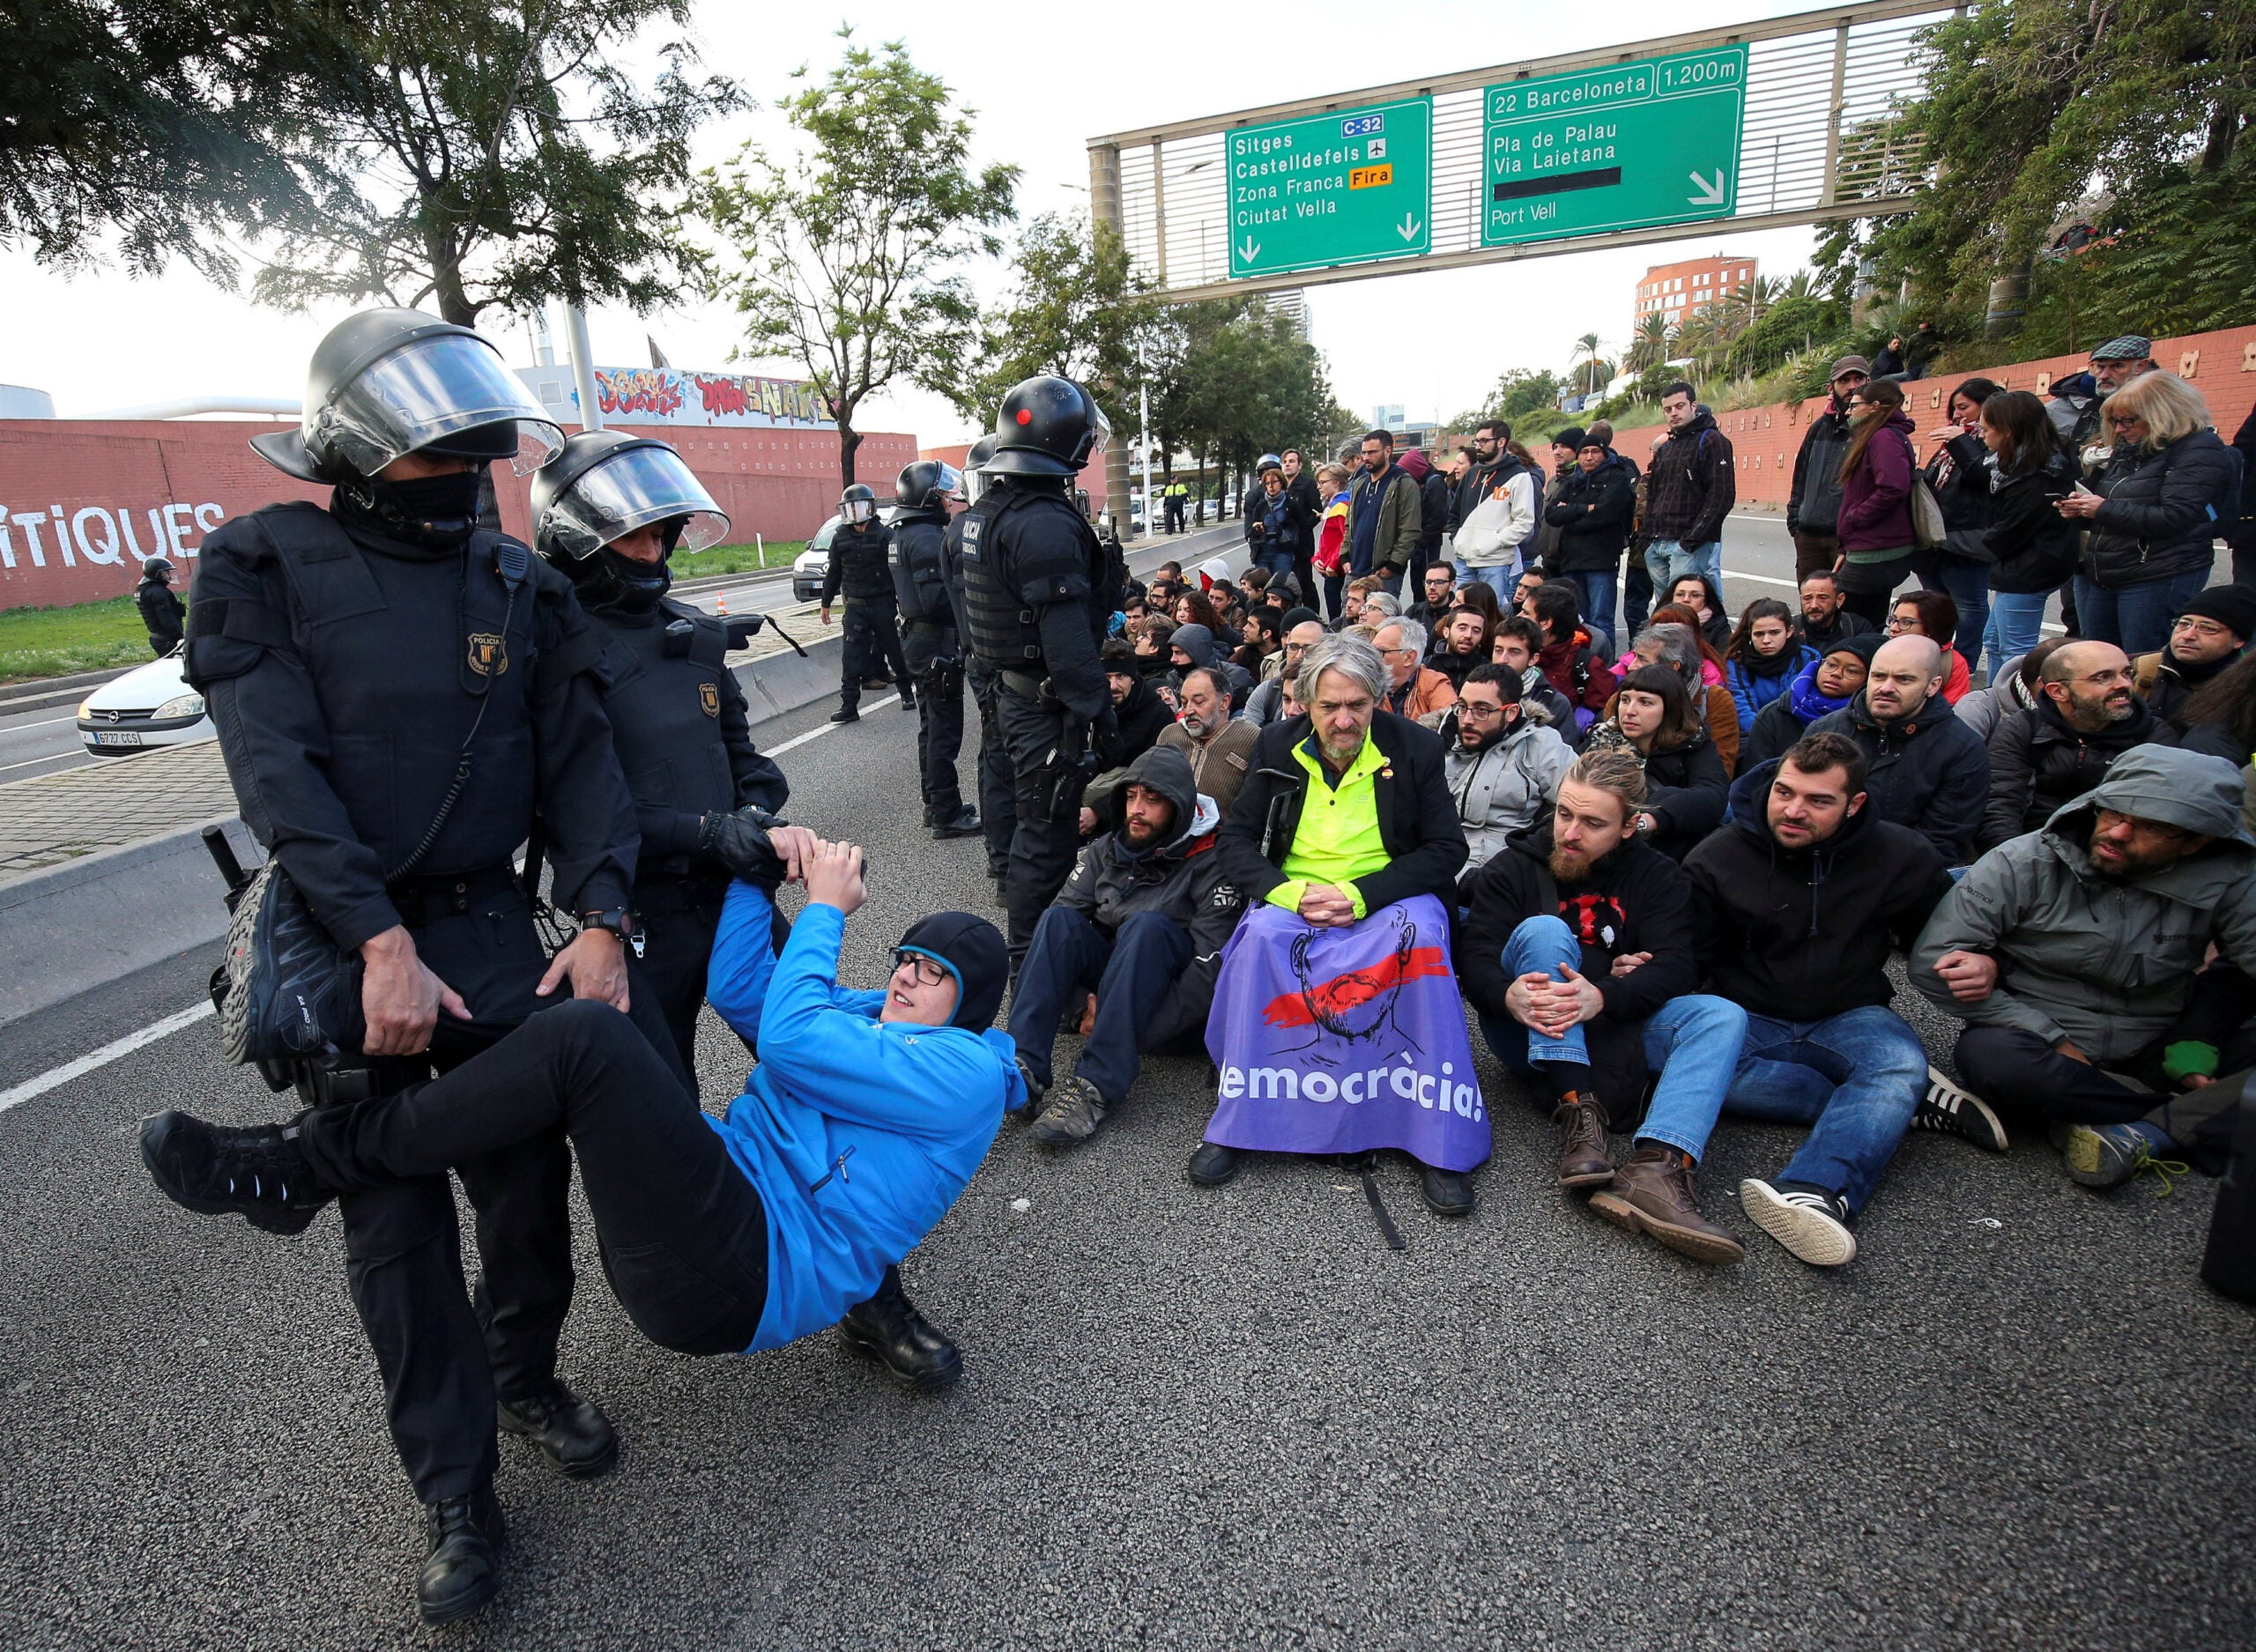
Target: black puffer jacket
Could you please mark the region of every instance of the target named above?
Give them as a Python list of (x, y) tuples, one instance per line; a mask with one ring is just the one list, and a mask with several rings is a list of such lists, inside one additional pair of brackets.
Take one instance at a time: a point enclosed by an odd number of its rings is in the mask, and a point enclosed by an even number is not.
[(2096, 734), (2084, 734), (2067, 724), (2049, 695), (2035, 706), (2001, 719), (1989, 739), (1991, 785), (1979, 846), (1985, 850), (2043, 826), (2059, 808), (2097, 786), (2121, 752), (2145, 743), (2175, 747), (2182, 743), (2177, 730), (2134, 696), (2131, 716)]
[(1108, 769), (1124, 767), (1154, 747), (1161, 732), (1174, 721), (1174, 715), (1147, 678), (1139, 675), (1125, 700), (1116, 707), (1116, 727), (1110, 734), (1096, 733), (1093, 741), (1096, 756), (1102, 767)]
[(1992, 565), (1988, 583), (1994, 591), (2018, 594), (2049, 591), (2065, 583), (2075, 571), (2080, 529), (2060, 515), (2055, 506), (2074, 486), (2077, 469), (2072, 457), (2058, 453), (2046, 463), (1996, 479), (1991, 500), (1992, 517), (1984, 535), (1984, 548)]
[(1955, 718), (1951, 707), (1937, 692), (1912, 718), (1885, 724), (1873, 716), (1863, 690), (1842, 710), (1815, 720), (1807, 733), (1840, 733), (1856, 741), (1870, 762), (1867, 810), (1921, 833), (1952, 866), (1970, 863), (1990, 793), (1991, 763), (1979, 736)]
[(1837, 411), (1831, 401), (1811, 421), (1798, 451), (1786, 514), (1789, 533), (1831, 536), (1837, 533), (1841, 497), (1840, 477), (1851, 439), (1851, 419), (1845, 408)]
[(1766, 1018), (1798, 1023), (1815, 1022), (1858, 1008), (1889, 1004), (1894, 990), (1884, 969), (1892, 944), (1908, 950), (1953, 882), (1941, 856), (1915, 832), (1878, 818), (1869, 807), (1850, 817), (1833, 837), (1808, 850), (1779, 846), (1767, 821), (1766, 796), (1777, 762), (1750, 769), (1733, 784), (1731, 823), (1705, 840), (1684, 862), (1693, 896), (1694, 933), (1706, 989)]
[(1197, 793), (1187, 759), (1169, 747), (1154, 747), (1137, 759), (1113, 790), (1112, 818), (1122, 819), (1127, 786), (1138, 782), (1166, 796), (1175, 807), (1176, 833), (1164, 845), (1138, 853), (1110, 832), (1085, 847), (1055, 905), (1081, 913), (1109, 937), (1131, 916), (1146, 912), (1160, 913), (1182, 927), (1192, 941), (1193, 957), (1188, 967), (1171, 982), (1154, 1015), (1138, 1032), (1139, 1047), (1150, 1051), (1203, 1027), (1212, 1003), (1221, 952), (1243, 915), (1244, 899), (1228, 882), (1214, 842), (1220, 817), (1212, 802)]
[(1585, 473), (1577, 466), (1565, 479), (1556, 499), (1545, 508), (1545, 522), (1556, 530), (1555, 545), (1544, 567), (1547, 574), (1608, 572), (1619, 566), (1636, 508), (1636, 473), (1617, 456), (1611, 455), (1594, 470)]
[(2214, 431), (2205, 429), (2184, 436), (2156, 451), (2119, 446), (2095, 486), (2105, 500), (2092, 520), (2093, 534), (2086, 557), (2086, 573), (2103, 587), (2116, 588), (2211, 567), (2215, 539), (2224, 530), (2228, 495), (2234, 493), (2232, 457)]

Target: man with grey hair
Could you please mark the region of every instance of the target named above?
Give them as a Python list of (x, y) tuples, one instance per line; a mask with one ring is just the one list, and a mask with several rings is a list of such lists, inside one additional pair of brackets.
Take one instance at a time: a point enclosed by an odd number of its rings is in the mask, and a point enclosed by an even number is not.
[(1155, 745), (1180, 751), (1189, 761), (1195, 789), (1213, 801), (1220, 817), (1227, 817), (1243, 783), (1259, 731), (1259, 725), (1230, 716), (1229, 686), (1213, 668), (1194, 668), (1182, 676), (1182, 707), (1176, 721), (1160, 732)]
[(1391, 618), (1378, 622), (1372, 641), (1385, 667), (1389, 680), (1383, 694), (1387, 709), (1415, 722), (1436, 718), (1455, 702), (1456, 692), (1444, 673), (1423, 664), (1428, 637), (1425, 628), (1412, 619)]
[(1362, 622), (1375, 625), (1382, 619), (1393, 617), (1402, 612), (1399, 599), (1392, 594), (1382, 590), (1369, 593), (1365, 599), (1362, 611)]
[[(1263, 973), (1283, 948), (1312, 960), (1330, 930), (1352, 931), (1376, 921), (1383, 934), (1417, 933), (1416, 919), (1439, 925), (1429, 942), (1447, 969), (1447, 907), (1456, 900), (1455, 876), (1467, 856), (1467, 844), (1446, 779), (1440, 737), (1384, 707), (1394, 675), (1377, 650), (1356, 639), (1332, 635), (1311, 645), (1302, 658), (1297, 687), (1309, 714), (1262, 730), (1243, 786), (1216, 840), (1227, 879), (1250, 902), (1247, 920), (1222, 967), (1208, 1048), (1221, 1070), (1246, 1059), (1229, 1047), (1235, 1019), (1224, 1012), (1232, 997), (1262, 993)], [(1460, 1217), (1473, 1209), (1473, 1195), (1463, 1170), (1422, 1164), (1423, 1196), (1436, 1213)], [(1328, 980), (1302, 986), (1323, 1012), (1306, 1032), (1318, 1041), (1330, 1034), (1330, 1020), (1370, 1009), (1370, 993), (1351, 994)], [(1199, 1186), (1218, 1186), (1237, 1174), (1238, 1148), (1209, 1139), (1193, 1154), (1188, 1174)], [(1357, 1050), (1384, 1067), (1396, 1058), (1375, 1045)], [(1401, 648), (1400, 621), (1389, 621), (1381, 636)], [(1393, 979), (1406, 983), (1407, 971), (1397, 961)]]
[(1974, 730), (1958, 721), (1941, 691), (1946, 674), (1945, 651), (1929, 638), (1906, 633), (1883, 643), (1874, 655), (1865, 685), (1843, 709), (1812, 722), (1806, 733), (1839, 733), (1857, 742), (1870, 767), (1867, 805), (1878, 817), (1918, 832), (1952, 867), (1970, 863), (1991, 787), (1990, 753)]

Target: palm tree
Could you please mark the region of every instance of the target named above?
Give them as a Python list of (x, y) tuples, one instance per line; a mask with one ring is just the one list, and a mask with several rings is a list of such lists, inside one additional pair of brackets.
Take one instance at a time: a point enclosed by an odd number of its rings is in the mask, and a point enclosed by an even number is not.
[(1785, 284), (1783, 289), (1777, 296), (1781, 299), (1811, 298), (1815, 296), (1814, 277), (1808, 270), (1805, 269), (1797, 271)]
[(1587, 372), (1575, 368), (1574, 362), (1578, 359), (1583, 360), (1586, 368), (1597, 366), (1600, 339), (1594, 331), (1582, 336), (1575, 341), (1574, 355), (1570, 359), (1570, 374), (1586, 394), (1592, 388)]
[(1625, 362), (1631, 371), (1641, 372), (1663, 364), (1670, 358), (1676, 343), (1675, 333), (1665, 314), (1656, 310), (1642, 318), (1631, 340)]

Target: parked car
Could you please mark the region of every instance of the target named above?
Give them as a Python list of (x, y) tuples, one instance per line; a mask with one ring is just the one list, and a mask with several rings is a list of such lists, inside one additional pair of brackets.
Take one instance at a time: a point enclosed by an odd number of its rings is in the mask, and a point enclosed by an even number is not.
[[(792, 600), (800, 604), (819, 600), (827, 567), (829, 549), (835, 534), (842, 524), (842, 517), (835, 514), (821, 525), (793, 563), (791, 573)], [(899, 514), (897, 507), (885, 504), (879, 508), (878, 520), (889, 525)]]
[(98, 687), (80, 702), (76, 717), (77, 727), (88, 751), (99, 756), (121, 755), (156, 746), (177, 745), (213, 739), (217, 736), (202, 696), (184, 681), (184, 647)]

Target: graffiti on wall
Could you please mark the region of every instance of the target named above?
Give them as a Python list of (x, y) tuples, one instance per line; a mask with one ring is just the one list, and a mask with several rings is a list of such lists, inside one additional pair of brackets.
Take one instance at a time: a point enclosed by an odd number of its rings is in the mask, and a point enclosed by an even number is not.
[(692, 372), (670, 368), (595, 369), (598, 404), (605, 416), (629, 421), (696, 426), (827, 427), (831, 423), (819, 391), (812, 382), (761, 376)]
[(52, 556), (56, 566), (136, 566), (156, 555), (192, 558), (197, 554), (201, 537), (219, 527), (228, 515), (221, 505), (209, 501), (197, 504), (171, 502), (137, 513), (130, 507), (85, 507), (67, 515), (61, 505), (51, 505), (44, 511), (16, 512), (0, 505), (0, 569), (49, 567)]

